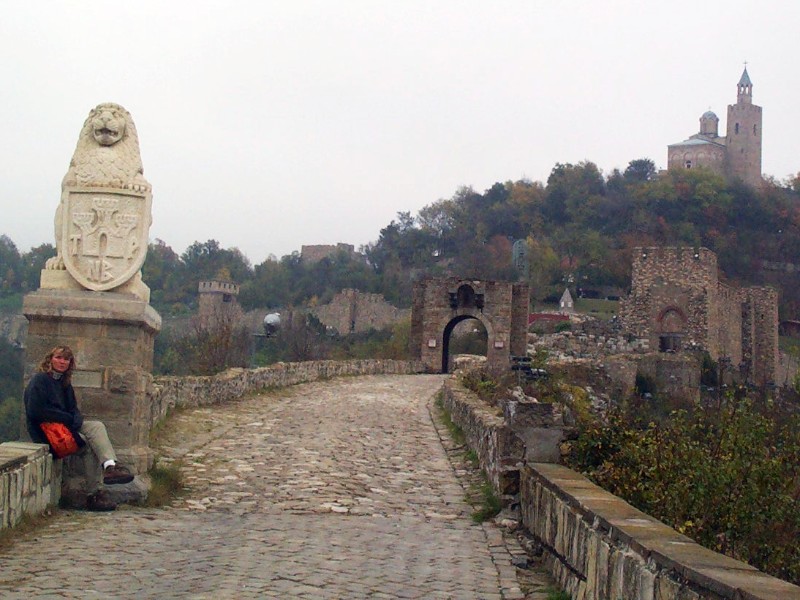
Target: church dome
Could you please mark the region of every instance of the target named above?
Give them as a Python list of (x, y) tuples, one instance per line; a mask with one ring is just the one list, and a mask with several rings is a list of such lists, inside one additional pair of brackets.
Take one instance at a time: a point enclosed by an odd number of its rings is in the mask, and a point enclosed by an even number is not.
[(718, 127), (719, 119), (713, 111), (707, 110), (700, 118), (700, 135), (712, 137), (718, 137)]

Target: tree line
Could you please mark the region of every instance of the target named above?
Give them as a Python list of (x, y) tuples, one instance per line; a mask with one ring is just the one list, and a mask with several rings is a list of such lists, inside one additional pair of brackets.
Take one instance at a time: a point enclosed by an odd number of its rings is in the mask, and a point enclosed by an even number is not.
[[(800, 312), (800, 266), (791, 263), (800, 253), (800, 177), (782, 183), (769, 178), (759, 190), (700, 169), (658, 173), (650, 159), (632, 160), (624, 171), (614, 170), (606, 176), (590, 161), (556, 164), (545, 183), (522, 180), (496, 183), (482, 193), (470, 187), (459, 188), (452, 196), (424, 206), (416, 215), (402, 211), (378, 233), (377, 240), (364, 246), (356, 256), (343, 252), (308, 265), (297, 252), (253, 265), (238, 248), (224, 248), (215, 240), (193, 243), (180, 255), (161, 239), (150, 244), (142, 276), (151, 289), (153, 306), (166, 315), (191, 312), (196, 305), (198, 280), (227, 277), (241, 285), (239, 300), (245, 309), (296, 306), (325, 302), (344, 287), (382, 294), (396, 306), (409, 307), (411, 283), (422, 275), (453, 275), (490, 279), (518, 279), (523, 276), (511, 261), (514, 241), (523, 240), (526, 251), (527, 275), (535, 300), (551, 299), (567, 286), (584, 289), (599, 288), (625, 290), (629, 283), (631, 250), (637, 246), (664, 245), (706, 246), (717, 253), (722, 272), (735, 284), (775, 284), (781, 291), (781, 317), (794, 319)], [(21, 253), (6, 234), (0, 237), (0, 308), (12, 309), (20, 304), (21, 295), (38, 287), (39, 270), (55, 250), (49, 243)]]

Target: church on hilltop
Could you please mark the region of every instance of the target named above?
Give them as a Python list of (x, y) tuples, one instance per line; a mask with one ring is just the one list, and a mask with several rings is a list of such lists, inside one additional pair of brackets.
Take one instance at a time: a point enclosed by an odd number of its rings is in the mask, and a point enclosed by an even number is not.
[(698, 168), (704, 168), (732, 179), (739, 179), (754, 187), (760, 186), (762, 182), (761, 168), (762, 158), (762, 108), (752, 103), (752, 85), (746, 66), (737, 85), (737, 103), (728, 106), (726, 136), (720, 137), (718, 131), (719, 119), (715, 113), (709, 110), (700, 117), (700, 131), (683, 141), (668, 146), (668, 170)]

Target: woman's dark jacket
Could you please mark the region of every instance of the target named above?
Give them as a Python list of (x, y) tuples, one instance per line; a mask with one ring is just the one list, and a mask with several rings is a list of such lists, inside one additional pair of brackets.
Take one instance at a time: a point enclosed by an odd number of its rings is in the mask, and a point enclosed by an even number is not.
[(83, 423), (83, 417), (79, 410), (72, 385), (63, 386), (61, 380), (55, 380), (49, 373), (39, 372), (32, 377), (24, 392), (27, 430), (33, 442), (47, 444), (47, 439), (38, 424), (46, 422), (56, 422), (63, 423), (71, 432), (80, 447), (85, 445), (83, 438), (78, 433)]

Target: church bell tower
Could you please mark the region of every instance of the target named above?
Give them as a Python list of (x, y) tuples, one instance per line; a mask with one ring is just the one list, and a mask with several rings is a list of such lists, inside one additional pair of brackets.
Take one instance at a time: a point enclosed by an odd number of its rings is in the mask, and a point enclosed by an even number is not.
[(737, 100), (736, 104), (728, 106), (727, 116), (726, 159), (726, 169), (728, 177), (740, 179), (749, 185), (756, 187), (760, 186), (762, 182), (761, 170), (762, 156), (762, 108), (752, 103), (752, 91), (753, 87), (746, 66), (737, 85)]

